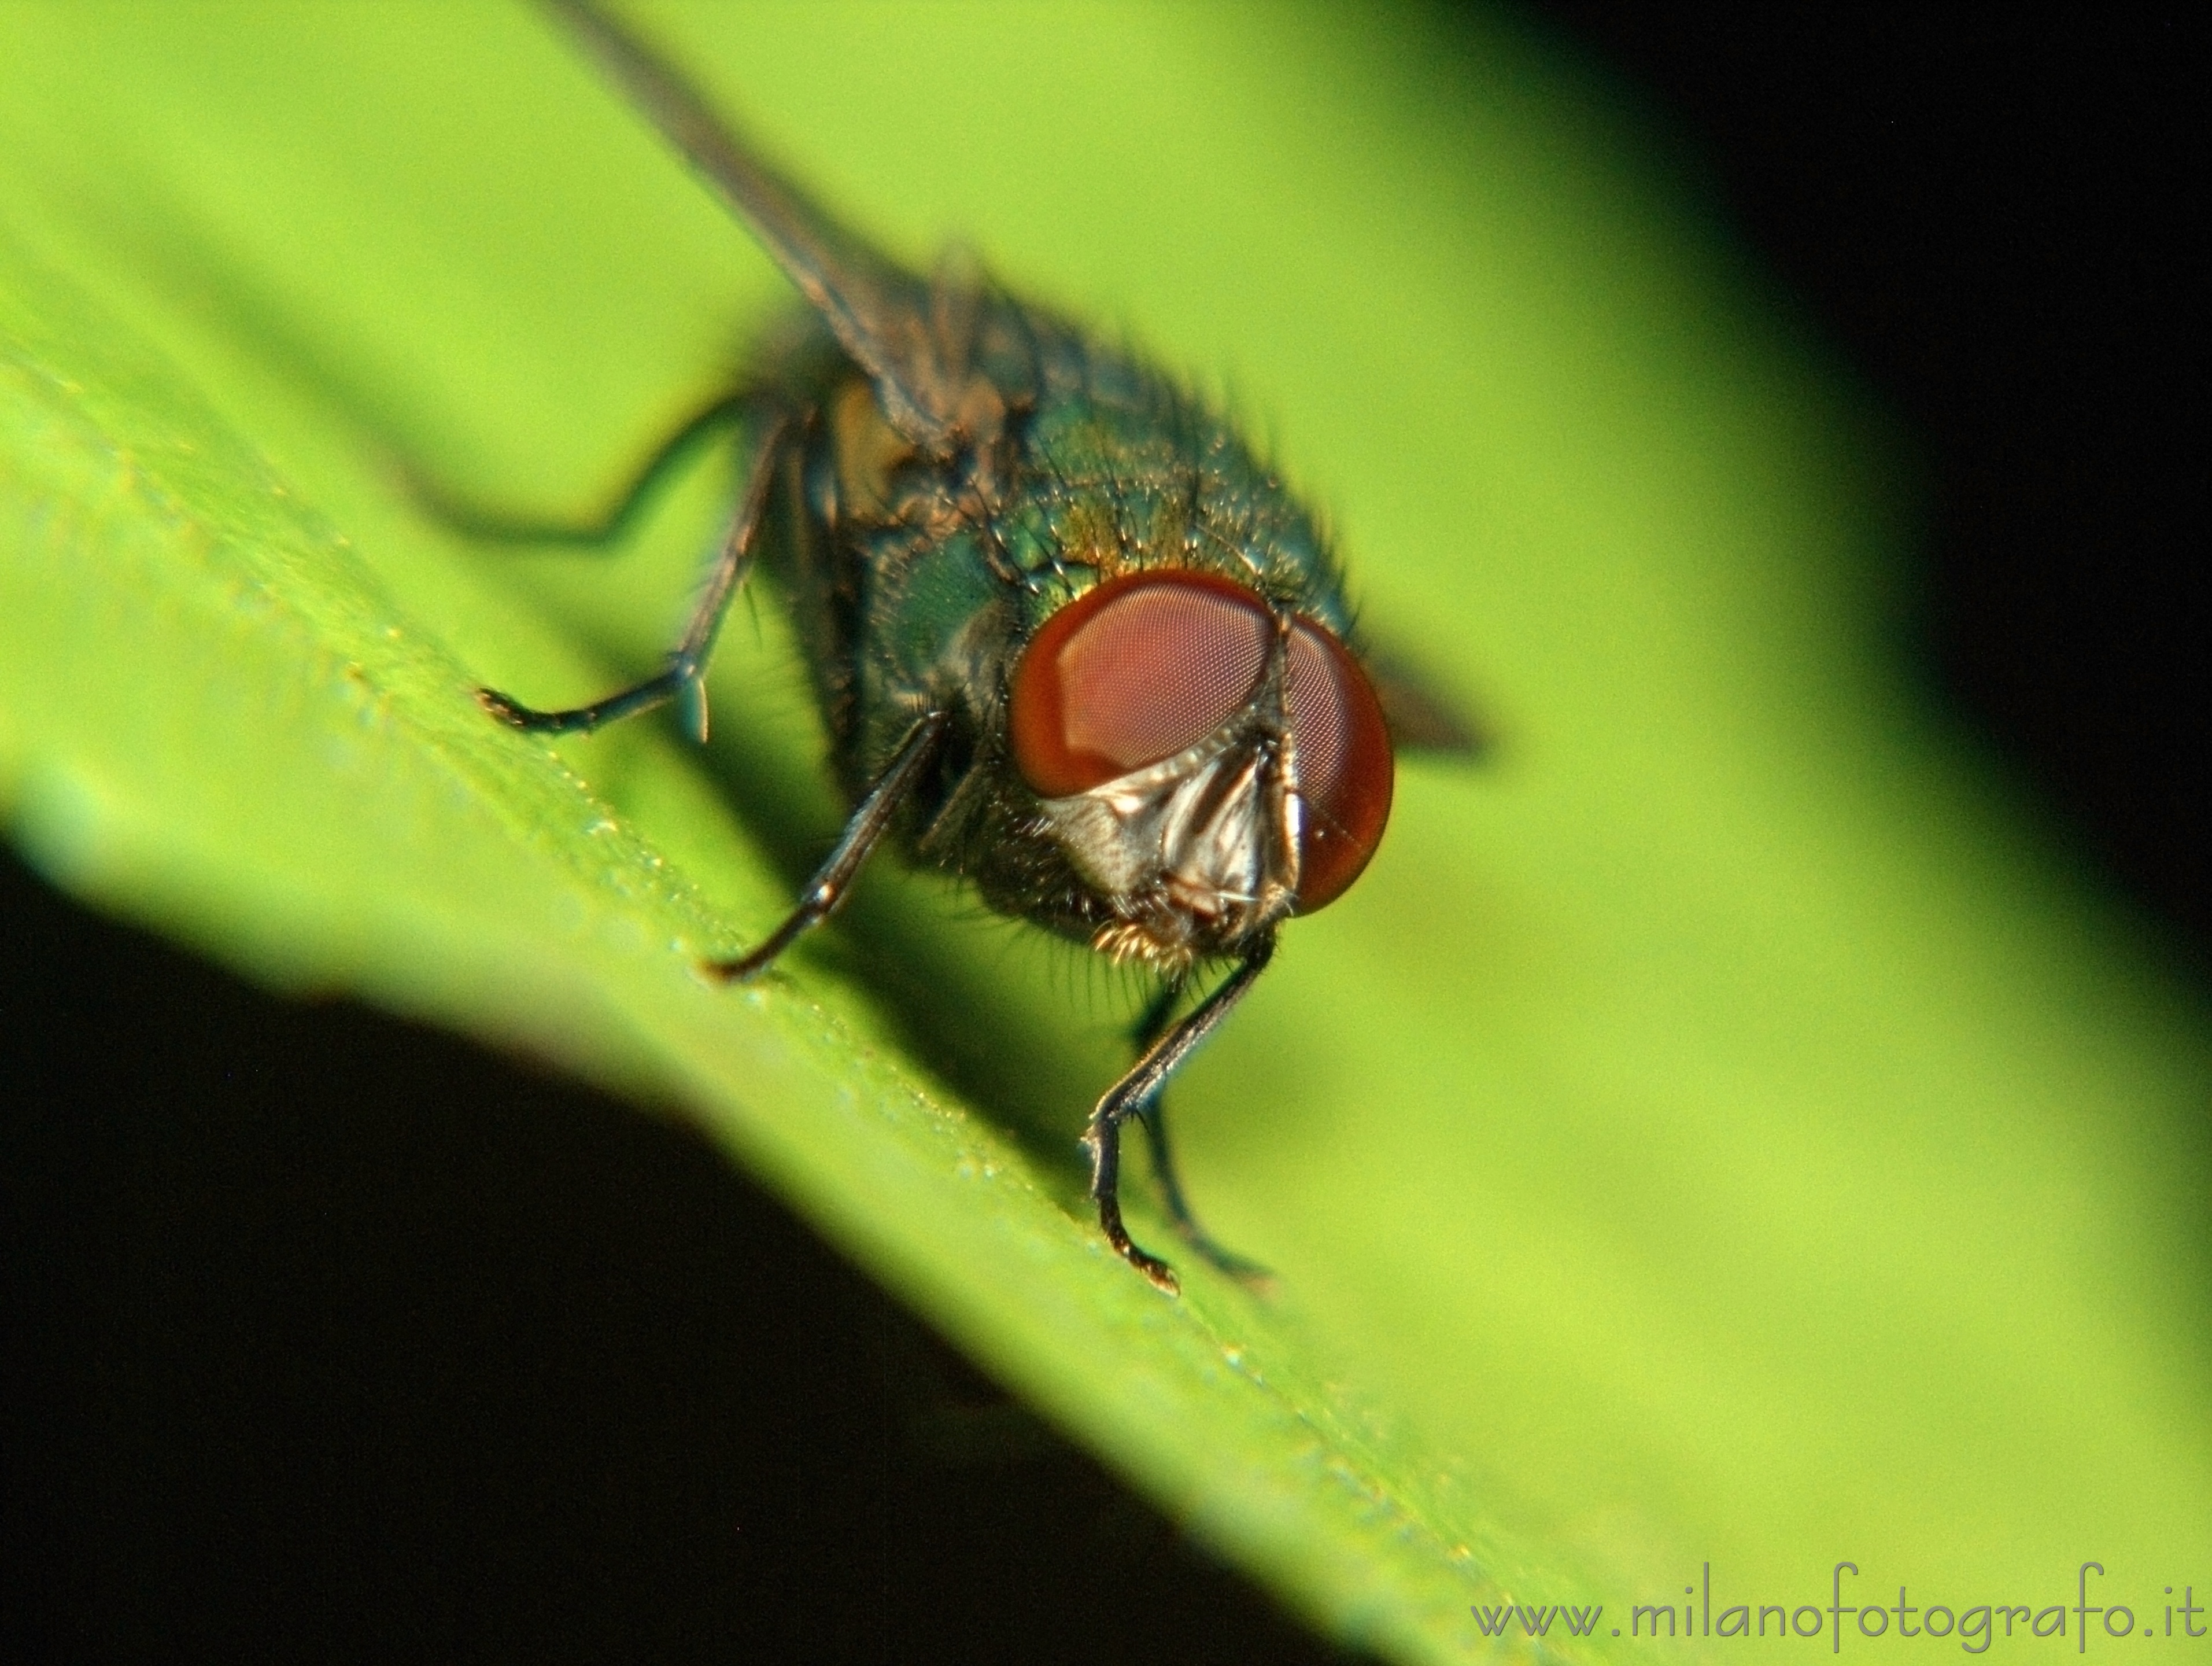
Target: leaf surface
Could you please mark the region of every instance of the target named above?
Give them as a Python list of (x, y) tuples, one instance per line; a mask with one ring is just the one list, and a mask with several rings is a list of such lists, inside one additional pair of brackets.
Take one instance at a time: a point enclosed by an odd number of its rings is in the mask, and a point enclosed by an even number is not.
[(1590, 1638), (1545, 1637), (1563, 1659), (1639, 1654), (1613, 1626), (1713, 1570), (1714, 1605), (1824, 1602), (1839, 1557), (1944, 1602), (2057, 1602), (2087, 1555), (2153, 1595), (2212, 1552), (2204, 1400), (2204, 1008), (1901, 688), (1882, 635), (1907, 518), (1893, 443), (1832, 365), (1771, 323), (1721, 242), (1632, 158), (1635, 134), (1572, 74), (1502, 26), (1462, 39), (1282, 9), (805, 7), (644, 13), (793, 168), (910, 258), (958, 231), (1018, 285), (1228, 384), (1336, 522), (1370, 624), (1479, 710), (1499, 744), (1481, 769), (1407, 765), (1384, 852), (1345, 902), (1295, 928), (1280, 965), (1178, 1089), (1189, 1177), (1221, 1234), (1280, 1271), (1273, 1304), (1188, 1268), (1186, 1298), (1166, 1301), (1104, 1251), (1084, 1209), (1073, 1136), (1115, 1065), (1126, 991), (924, 879), (888, 874), (761, 988), (709, 988), (692, 964), (759, 936), (837, 823), (789, 647), (770, 606), (732, 624), (705, 754), (650, 722), (554, 747), (496, 728), (469, 697), (486, 680), (550, 704), (652, 663), (720, 513), (725, 479), (704, 464), (617, 565), (487, 554), (427, 526), (394, 491), (385, 451), (398, 446), (471, 489), (537, 508), (583, 508), (787, 302), (769, 267), (605, 89), (526, 11), (179, 5), (0, 9), (12, 94), (0, 136), (0, 781), (17, 840), (56, 880), (289, 989), (348, 992), (538, 1055), (697, 1119), (837, 1243), (991, 1368), (1324, 1627), (1401, 1660), (1454, 1660), (1490, 1646), (1471, 1607), (1604, 1604)]

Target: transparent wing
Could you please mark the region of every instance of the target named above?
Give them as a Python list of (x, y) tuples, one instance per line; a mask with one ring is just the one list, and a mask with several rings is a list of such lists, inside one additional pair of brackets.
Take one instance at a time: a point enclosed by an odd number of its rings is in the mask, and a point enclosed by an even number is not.
[(764, 161), (679, 70), (591, 0), (543, 0), (547, 9), (569, 29), (656, 126), (748, 225), (807, 301), (819, 312), (847, 353), (877, 381), (886, 415), (906, 438), (927, 452), (943, 453), (954, 435), (969, 375), (958, 340), (950, 342), (933, 326), (931, 287), (843, 225)]

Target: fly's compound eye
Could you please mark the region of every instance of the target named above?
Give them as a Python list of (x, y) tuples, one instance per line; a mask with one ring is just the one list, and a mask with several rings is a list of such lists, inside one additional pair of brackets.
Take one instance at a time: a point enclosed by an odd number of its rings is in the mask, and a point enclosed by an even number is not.
[(1017, 668), (1011, 692), (1012, 741), (1018, 768), (1041, 797), (1057, 798), (1086, 791), (1173, 756), (1211, 736), (1249, 702), (1265, 669), (1273, 626), (1259, 597), (1225, 581), (1184, 573), (1133, 575), (1103, 584), (1053, 615), (1033, 638)]
[[(1175, 572), (1134, 575), (1108, 581), (1056, 612), (1039, 630), (1018, 664), (1011, 690), (1011, 738), (1016, 764), (1028, 784), (1045, 799), (1080, 793), (1174, 756), (1211, 736), (1250, 702), (1264, 674), (1276, 627), (1268, 606), (1255, 593), (1212, 575)], [(1363, 670), (1331, 633), (1299, 621), (1289, 640), (1290, 714), (1303, 808), (1299, 912), (1312, 912), (1339, 895), (1357, 878), (1379, 842), (1392, 798), (1393, 757), (1379, 702)]]
[(1359, 875), (1379, 845), (1389, 812), (1394, 787), (1394, 751), (1380, 702), (1364, 669), (1338, 638), (1323, 629), (1302, 621), (1294, 627), (1290, 640), (1290, 702), (1298, 787), (1303, 810), (1298, 911), (1310, 914), (1340, 895)]

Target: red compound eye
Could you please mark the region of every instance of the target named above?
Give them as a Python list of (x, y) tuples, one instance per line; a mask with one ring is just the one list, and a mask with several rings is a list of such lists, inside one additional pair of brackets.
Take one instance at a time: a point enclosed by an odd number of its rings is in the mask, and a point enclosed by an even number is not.
[(1271, 618), (1258, 596), (1222, 579), (1177, 572), (1127, 576), (1103, 584), (1053, 615), (1032, 640), (1017, 668), (1012, 689), (1012, 737), (1016, 763), (1030, 786), (1047, 799), (1080, 793), (1175, 755), (1213, 733), (1249, 700), (1264, 672), (1272, 632)]
[[(1179, 753), (1217, 731), (1250, 700), (1264, 673), (1275, 625), (1261, 598), (1228, 580), (1186, 571), (1133, 575), (1106, 582), (1052, 616), (1030, 642), (1016, 669), (1011, 691), (1011, 737), (1016, 764), (1030, 787), (1047, 799), (1081, 793)], [(1363, 671), (1332, 634), (1301, 621), (1290, 640), (1290, 704), (1304, 810), (1300, 911), (1310, 912), (1334, 899), (1356, 879), (1379, 842), (1390, 806), (1394, 761), (1379, 703)]]
[(1339, 896), (1358, 878), (1379, 845), (1389, 812), (1394, 787), (1394, 752), (1379, 699), (1362, 667), (1334, 634), (1303, 620), (1293, 628), (1290, 642), (1290, 700), (1303, 818), (1298, 910), (1311, 914)]

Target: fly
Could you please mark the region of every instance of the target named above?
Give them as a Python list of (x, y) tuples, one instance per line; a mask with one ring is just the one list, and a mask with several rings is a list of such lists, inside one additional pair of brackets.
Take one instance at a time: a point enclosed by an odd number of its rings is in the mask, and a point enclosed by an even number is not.
[[(807, 303), (742, 385), (686, 422), (653, 453), (607, 522), (571, 539), (612, 539), (673, 464), (713, 435), (735, 429), (750, 445), (746, 482), (684, 633), (658, 674), (583, 708), (542, 711), (487, 688), (477, 697), (502, 722), (540, 734), (581, 732), (674, 701), (704, 736), (704, 676), (723, 617), (757, 562), (764, 561), (792, 609), (851, 816), (789, 916), (750, 953), (709, 966), (723, 980), (750, 979), (838, 907), (871, 852), (887, 837), (918, 862), (959, 875), (992, 907), (1154, 970), (1161, 987), (1138, 1025), (1136, 1063), (1097, 1103), (1085, 1133), (1101, 1228), (1116, 1251), (1163, 1290), (1178, 1288), (1172, 1269), (1130, 1240), (1118, 1203), (1121, 1128), (1133, 1117), (1146, 1128), (1168, 1214), (1198, 1253), (1235, 1274), (1257, 1272), (1207, 1237), (1184, 1201), (1166, 1138), (1161, 1095), (1170, 1076), (1250, 991), (1288, 918), (1322, 908), (1354, 882), (1381, 841), (1393, 795), (1394, 739), (1466, 751), (1473, 739), (1438, 702), (1356, 654), (1339, 571), (1315, 522), (1227, 423), (1162, 374), (949, 260), (929, 279), (907, 271), (829, 215), (754, 153), (672, 64), (587, 0), (545, 3), (759, 240)], [(511, 538), (532, 535), (461, 511), (463, 527)], [(1229, 970), (1186, 1013), (1202, 968)]]

